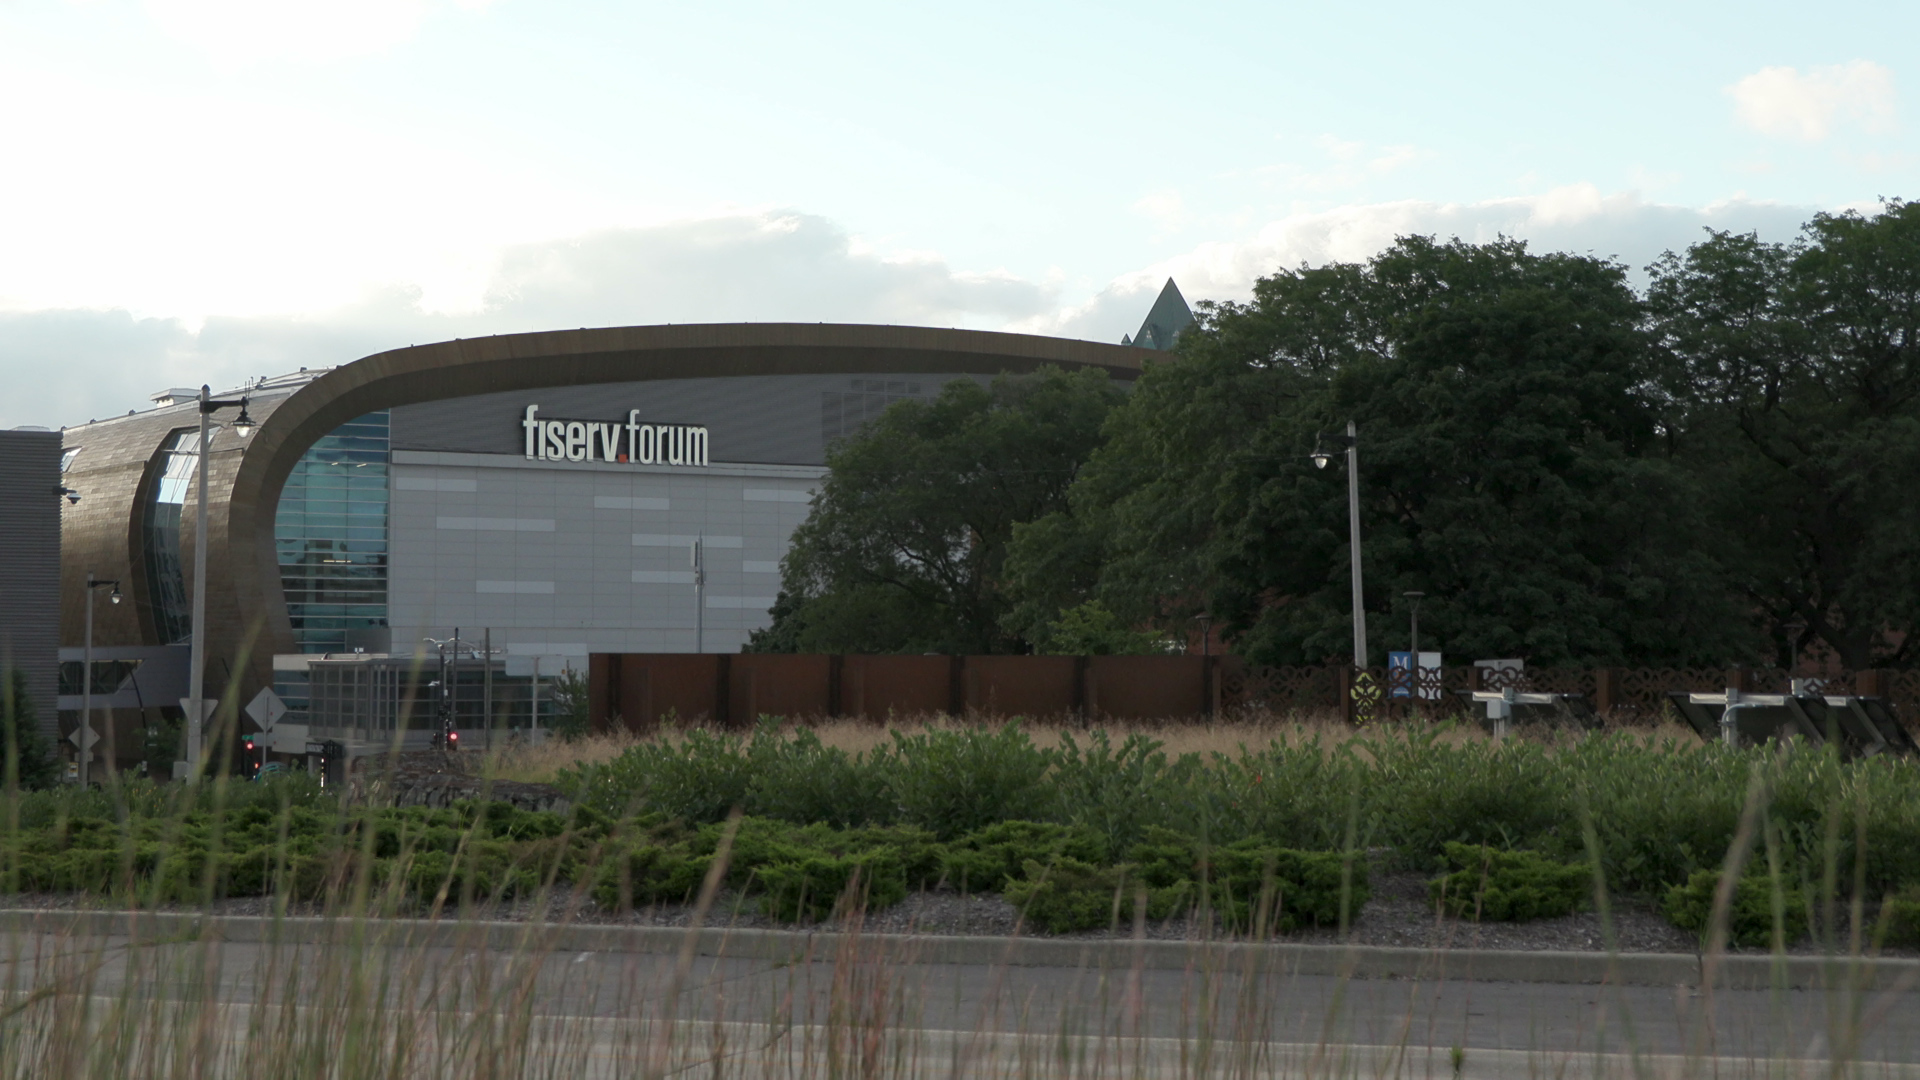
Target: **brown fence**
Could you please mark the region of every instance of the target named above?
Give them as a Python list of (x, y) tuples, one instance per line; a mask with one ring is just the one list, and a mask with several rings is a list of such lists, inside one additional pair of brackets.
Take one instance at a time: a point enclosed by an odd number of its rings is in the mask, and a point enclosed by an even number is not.
[(1236, 658), (1186, 656), (1072, 657), (1061, 656), (593, 654), (589, 670), (590, 713), (595, 731), (617, 721), (639, 730), (669, 719), (705, 719), (732, 726), (748, 725), (759, 716), (885, 718), (931, 713), (1034, 717), (1068, 715), (1118, 719), (1202, 716), (1225, 708), (1219, 689), (1224, 678), (1237, 677), (1242, 665)]
[[(1669, 691), (1786, 691), (1789, 679), (1784, 671), (1756, 669), (1543, 668), (1514, 673), (1463, 666), (1424, 671), (1418, 687), (1408, 685), (1406, 672), (1336, 666), (1257, 668), (1234, 656), (1022, 656), (699, 654), (593, 654), (589, 674), (590, 713), (595, 731), (617, 722), (635, 730), (649, 728), (663, 720), (708, 720), (731, 726), (748, 726), (759, 716), (885, 719), (930, 713), (1127, 720), (1209, 716), (1250, 707), (1280, 712), (1339, 712), (1355, 722), (1408, 715), (1415, 702), (1426, 716), (1465, 711), (1473, 690), (1519, 689), (1584, 695), (1601, 713), (1659, 718)], [(1872, 670), (1827, 679), (1825, 691), (1887, 698), (1907, 717), (1920, 710), (1920, 672)]]

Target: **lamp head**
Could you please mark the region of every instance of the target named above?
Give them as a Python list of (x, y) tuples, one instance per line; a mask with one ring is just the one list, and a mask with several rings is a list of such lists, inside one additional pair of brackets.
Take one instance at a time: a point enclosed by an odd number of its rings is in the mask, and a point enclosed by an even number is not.
[(256, 425), (248, 413), (246, 399), (242, 398), (241, 411), (234, 423), (234, 430), (239, 437), (244, 440), (250, 436)]
[(110, 593), (108, 598), (111, 604), (119, 604), (122, 600), (122, 594), (117, 587)]
[(1331, 461), (1331, 455), (1324, 450), (1317, 447), (1310, 456), (1316, 468), (1325, 469)]

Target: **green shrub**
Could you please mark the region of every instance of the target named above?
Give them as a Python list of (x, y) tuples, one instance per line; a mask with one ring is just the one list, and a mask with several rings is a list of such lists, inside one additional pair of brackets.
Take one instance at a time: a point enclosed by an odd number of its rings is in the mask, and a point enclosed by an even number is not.
[(997, 729), (978, 727), (956, 730), (935, 730), (912, 736), (894, 731), (892, 748), (874, 751), (868, 762), (888, 787), (899, 810), (899, 821), (929, 830), (942, 839), (954, 838), (1001, 820), (1052, 820), (1057, 804), (1046, 776), (1057, 754), (1037, 747), (1016, 723)]
[(1131, 921), (1139, 894), (1145, 893), (1149, 918), (1166, 918), (1184, 895), (1183, 888), (1153, 889), (1130, 874), (1128, 867), (1098, 867), (1077, 859), (1061, 857), (1047, 864), (1032, 860), (1024, 864), (1022, 876), (1005, 884), (1004, 895), (1034, 924), (1053, 934), (1102, 928)]
[[(1767, 947), (1774, 942), (1777, 904), (1783, 945), (1798, 939), (1808, 927), (1808, 905), (1801, 891), (1758, 873), (1747, 873), (1734, 888), (1727, 924), (1730, 943), (1747, 948)], [(1663, 911), (1671, 923), (1703, 937), (1707, 932), (1721, 871), (1704, 869), (1691, 875), (1685, 884), (1673, 886), (1666, 893)]]
[(1569, 915), (1583, 908), (1592, 897), (1592, 873), (1588, 866), (1558, 862), (1529, 851), (1505, 851), (1488, 846), (1450, 843), (1445, 846), (1445, 861), (1454, 870), (1429, 882), (1430, 896), (1453, 915), (1487, 920), (1516, 922)]
[(889, 907), (902, 901), (908, 894), (906, 872), (897, 854), (884, 846), (853, 854), (809, 854), (800, 858), (773, 862), (757, 867), (754, 878), (764, 891), (761, 901), (762, 910), (771, 917), (788, 921), (815, 921), (833, 913), (844, 900), (852, 906), (873, 909)]
[[(1371, 894), (1365, 862), (1337, 852), (1306, 852), (1273, 846), (1252, 838), (1225, 845), (1207, 846), (1192, 838), (1156, 828), (1128, 855), (1139, 877), (1152, 888), (1179, 891), (1204, 909), (1213, 911), (1228, 928), (1241, 931), (1288, 931), (1304, 926), (1335, 926), (1361, 908)], [(1264, 926), (1255, 926), (1263, 912)]]
[(764, 718), (745, 751), (753, 775), (743, 804), (746, 813), (799, 824), (825, 823), (844, 827), (891, 823), (898, 815), (890, 793), (861, 758), (822, 744), (814, 732), (803, 727), (783, 736), (774, 722)]
[(1107, 862), (1107, 850), (1100, 836), (1082, 827), (1024, 821), (1004, 821), (975, 830), (945, 846), (940, 862), (945, 881), (964, 892), (999, 891), (1008, 880), (1017, 876), (1028, 861), (1046, 865), (1063, 856), (1096, 865)]
[(1065, 820), (1098, 834), (1108, 851), (1123, 851), (1141, 840), (1147, 827), (1191, 828), (1202, 800), (1203, 769), (1198, 755), (1187, 755), (1171, 763), (1159, 749), (1161, 744), (1138, 734), (1129, 735), (1116, 750), (1105, 732), (1092, 731), (1084, 748), (1072, 734), (1067, 732), (1049, 778)]
[(1920, 885), (1915, 885), (1883, 898), (1880, 915), (1884, 945), (1904, 949), (1920, 949)]
[(752, 767), (740, 738), (693, 729), (677, 742), (657, 741), (638, 743), (610, 761), (562, 770), (555, 783), (570, 799), (616, 819), (639, 813), (654, 812), (693, 823), (721, 822), (735, 808), (744, 806), (752, 783)]
[(692, 898), (702, 883), (711, 864), (711, 854), (695, 855), (685, 842), (669, 843), (639, 841), (619, 845), (604, 855), (596, 869), (591, 894), (600, 907), (623, 912), (643, 904), (683, 902)]

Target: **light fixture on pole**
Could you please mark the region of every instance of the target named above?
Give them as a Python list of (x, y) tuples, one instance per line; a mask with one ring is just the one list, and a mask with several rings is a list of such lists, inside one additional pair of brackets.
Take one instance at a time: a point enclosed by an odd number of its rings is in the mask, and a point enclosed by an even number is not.
[(204, 724), (207, 710), (204, 695), (206, 576), (208, 541), (208, 503), (207, 498), (209, 445), (211, 436), (210, 417), (218, 409), (238, 406), (241, 410), (233, 428), (242, 440), (249, 437), (255, 426), (247, 411), (248, 399), (213, 399), (208, 386), (203, 385), (198, 398), (199, 428), (196, 489), (197, 499), (192, 610), (190, 628), (190, 665), (186, 725), (186, 778), (189, 783), (197, 782), (202, 763)]
[[(1353, 421), (1348, 421), (1345, 437), (1348, 478), (1353, 634), (1353, 662), (1355, 667), (1363, 669), (1367, 666), (1367, 647), (1362, 575), (1357, 454), (1357, 427)], [(1332, 460), (1332, 455), (1317, 442), (1310, 458), (1318, 469), (1325, 469)]]
[(99, 737), (91, 730), (92, 712), (94, 597), (97, 590), (104, 587), (112, 589), (109, 595), (110, 603), (117, 605), (122, 599), (117, 580), (97, 580), (90, 570), (86, 582), (86, 601), (82, 683), (83, 705), (80, 724), (73, 737), (79, 748), (79, 780), (82, 787), (88, 786), (90, 781), (89, 768), (93, 744)]
[(80, 491), (68, 487), (63, 484), (56, 484), (52, 489), (53, 494), (66, 498), (69, 504), (76, 505), (81, 499)]

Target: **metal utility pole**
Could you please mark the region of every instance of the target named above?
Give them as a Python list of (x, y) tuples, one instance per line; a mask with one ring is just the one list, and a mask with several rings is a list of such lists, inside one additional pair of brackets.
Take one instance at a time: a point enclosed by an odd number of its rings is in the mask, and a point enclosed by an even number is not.
[(485, 727), (485, 748), (490, 750), (494, 719), (492, 708), (492, 653), (490, 639), (490, 627), (483, 629), (483, 650), (484, 654), (483, 681), (483, 711)]
[(1366, 668), (1368, 654), (1366, 621), (1363, 603), (1362, 568), (1357, 451), (1357, 429), (1354, 421), (1348, 421), (1346, 434), (1348, 442), (1346, 454), (1348, 471), (1350, 537), (1351, 541), (1351, 580), (1354, 633), (1354, 663), (1356, 668)]
[[(1355, 667), (1363, 669), (1367, 666), (1367, 640), (1363, 596), (1357, 450), (1357, 428), (1355, 422), (1349, 421), (1346, 427), (1346, 459), (1348, 478), (1353, 628), (1353, 662)], [(1310, 457), (1317, 468), (1325, 469), (1331, 460), (1331, 455), (1317, 445)]]
[(206, 628), (206, 569), (208, 554), (208, 466), (211, 431), (210, 416), (219, 408), (239, 405), (241, 412), (235, 423), (235, 432), (244, 440), (251, 434), (253, 423), (246, 410), (247, 399), (217, 400), (211, 397), (209, 386), (203, 384), (198, 399), (199, 423), (197, 474), (197, 499), (193, 597), (190, 630), (190, 667), (186, 725), (186, 780), (196, 783), (202, 760), (203, 727), (205, 719), (204, 676)]
[(696, 642), (695, 653), (704, 653), (704, 533), (697, 535), (691, 546), (691, 561), (696, 604)]
[(1419, 651), (1418, 624), (1418, 609), (1420, 601), (1424, 596), (1424, 592), (1418, 591), (1408, 591), (1403, 594), (1410, 602), (1411, 611), (1410, 642), (1410, 652), (1417, 658)]
[(95, 591), (101, 587), (111, 587), (110, 602), (117, 605), (121, 600), (117, 581), (99, 581), (90, 570), (87, 576), (82, 688), (83, 692), (83, 706), (80, 725), (73, 736), (79, 747), (79, 781), (82, 788), (88, 787), (93, 744), (98, 737), (91, 727), (93, 717), (92, 710), (94, 603)]
[(1421, 670), (1418, 630), (1418, 607), (1425, 594), (1421, 591), (1408, 591), (1402, 594), (1410, 603), (1409, 697), (1416, 701), (1421, 699)]

